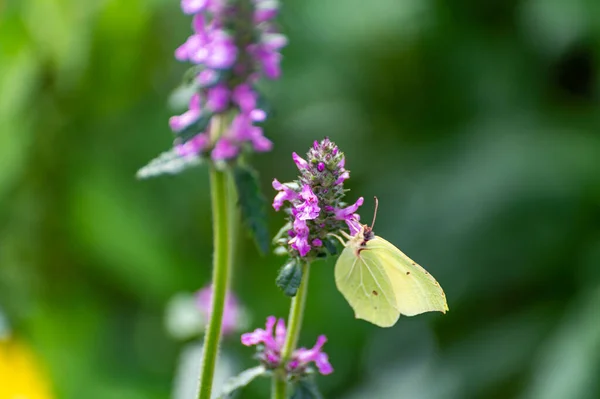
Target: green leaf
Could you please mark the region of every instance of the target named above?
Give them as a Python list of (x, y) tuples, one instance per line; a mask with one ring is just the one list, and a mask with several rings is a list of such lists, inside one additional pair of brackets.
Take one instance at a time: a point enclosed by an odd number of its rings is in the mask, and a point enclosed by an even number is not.
[(242, 217), (246, 226), (255, 239), (259, 251), (264, 254), (268, 252), (270, 244), (269, 233), (267, 225), (266, 200), (260, 190), (257, 174), (252, 168), (238, 166), (234, 168), (233, 174), (235, 183), (238, 193), (238, 201), (241, 211)]
[(270, 374), (263, 365), (261, 365), (246, 370), (242, 372), (236, 376), (232, 377), (226, 381), (218, 397), (220, 399), (224, 399), (229, 398), (237, 390), (246, 386), (251, 383), (255, 378), (262, 376), (267, 376)]
[(291, 297), (295, 296), (300, 285), (302, 277), (302, 269), (299, 264), (295, 259), (291, 259), (287, 264), (282, 267), (276, 280), (276, 283), (279, 288), (283, 290), (284, 294)]
[(183, 157), (179, 155), (175, 149), (171, 149), (171, 150), (164, 152), (152, 160), (145, 166), (138, 170), (136, 177), (139, 179), (143, 179), (165, 174), (177, 174), (188, 168), (200, 165), (202, 163), (202, 159), (197, 156), (191, 156)]
[(205, 131), (213, 115), (208, 113), (199, 118), (197, 121), (191, 124), (181, 131), (176, 133), (178, 144), (182, 144), (190, 140), (198, 134)]
[(327, 240), (323, 240), (323, 243), (328, 252), (333, 256), (337, 254), (338, 252), (336, 245), (336, 243), (331, 239), (325, 239)]
[(319, 391), (314, 379), (309, 377), (310, 378), (304, 378), (298, 381), (294, 386), (294, 390), (290, 399), (323, 399), (323, 397)]

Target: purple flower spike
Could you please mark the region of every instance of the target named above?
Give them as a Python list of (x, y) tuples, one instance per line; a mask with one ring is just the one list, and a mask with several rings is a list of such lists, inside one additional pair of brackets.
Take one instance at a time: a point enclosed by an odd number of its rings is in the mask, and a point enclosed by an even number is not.
[[(257, 351), (257, 357), (268, 369), (275, 369), (281, 366), (281, 352), (283, 348), (287, 331), (284, 319), (277, 320), (274, 316), (268, 316), (265, 329), (258, 328), (252, 332), (241, 335), (241, 343), (246, 346), (258, 346)], [(307, 374), (310, 363), (314, 363), (320, 373), (324, 375), (331, 374), (333, 370), (326, 353), (322, 351), (323, 346), (327, 340), (325, 336), (321, 334), (318, 338), (314, 347), (310, 349), (300, 348), (294, 351), (289, 361), (285, 366), (285, 370), (292, 375), (297, 376), (301, 376)]]
[[(298, 180), (293, 184), (285, 186), (275, 180), (273, 187), (281, 192), (276, 195), (273, 205), (278, 211), (285, 201), (289, 202), (288, 212), (292, 229), (287, 240), (282, 237), (276, 241), (281, 245), (287, 245), (288, 252), (291, 257), (306, 257), (313, 258), (327, 256), (332, 245), (326, 245), (333, 235), (347, 228), (351, 235), (355, 235), (361, 229), (360, 216), (356, 213), (365, 200), (361, 197), (352, 205), (342, 208), (342, 201), (346, 191), (343, 186), (344, 181), (349, 177), (349, 172), (344, 169), (345, 163), (344, 155), (332, 141), (325, 139), (320, 142), (314, 142), (305, 159), (293, 152), (292, 157), (300, 172)], [(284, 193), (282, 186), (286, 188)]]
[(175, 58), (180, 61), (188, 61), (198, 66), (194, 79), (199, 87), (188, 110), (182, 114), (170, 118), (169, 123), (174, 133), (180, 133), (197, 121), (203, 115), (210, 117), (227, 113), (232, 123), (222, 136), (214, 138), (209, 142), (201, 136), (195, 143), (176, 144), (178, 153), (187, 155), (210, 154), (213, 160), (226, 160), (236, 158), (244, 147), (257, 152), (271, 151), (273, 143), (263, 135), (263, 130), (253, 123), (266, 121), (267, 113), (257, 107), (259, 95), (254, 86), (261, 75), (270, 78), (278, 77), (281, 73), (279, 65), (281, 58), (280, 50), (287, 44), (286, 36), (279, 34), (273, 20), (277, 15), (279, 6), (277, 0), (248, 0), (248, 6), (240, 7), (228, 1), (220, 0), (181, 0), (181, 8), (185, 14), (193, 15), (192, 27), (193, 32), (184, 43), (175, 50)]

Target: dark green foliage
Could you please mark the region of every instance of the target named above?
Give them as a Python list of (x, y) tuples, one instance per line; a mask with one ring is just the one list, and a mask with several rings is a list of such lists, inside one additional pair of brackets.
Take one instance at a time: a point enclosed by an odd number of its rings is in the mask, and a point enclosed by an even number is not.
[(337, 243), (333, 240), (335, 239), (327, 239), (323, 240), (323, 242), (324, 245), (327, 250), (332, 256), (337, 254), (338, 252), (336, 244)]
[(264, 254), (269, 251), (270, 243), (270, 237), (267, 223), (266, 204), (266, 200), (260, 189), (258, 178), (256, 171), (247, 166), (236, 166), (233, 171), (233, 174), (238, 194), (238, 201), (244, 223), (251, 234), (254, 238), (260, 252)]
[(324, 399), (320, 392), (312, 376), (308, 376), (294, 383), (293, 384), (293, 389), (292, 394), (290, 399)]
[(292, 297), (295, 296), (300, 285), (302, 277), (302, 268), (296, 258), (290, 259), (288, 263), (282, 267), (276, 280), (277, 286), (283, 291), (285, 295)]

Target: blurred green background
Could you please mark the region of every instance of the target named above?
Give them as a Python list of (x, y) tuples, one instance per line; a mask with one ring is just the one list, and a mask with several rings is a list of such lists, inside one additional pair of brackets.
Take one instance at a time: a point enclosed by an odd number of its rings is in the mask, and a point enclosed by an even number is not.
[[(446, 291), (451, 312), (401, 319), (395, 327), (382, 330), (357, 319), (334, 286), (333, 261), (314, 266), (301, 345), (311, 346), (319, 333), (330, 337), (326, 347), (336, 373), (318, 380), (327, 398), (504, 398), (549, 399), (600, 398), (600, 114), (599, 110), (600, 2), (593, 0), (464, 0), (451, 2), (428, 0), (284, 0), (281, 24), (291, 43), (284, 51), (284, 78), (265, 84), (275, 112), (265, 131), (275, 143), (274, 152), (254, 157), (266, 193), (272, 197), (271, 179), (292, 180), (297, 172), (289, 154), (305, 152), (313, 140), (329, 136), (347, 153), (350, 198), (379, 196), (380, 206), (376, 230), (434, 274)], [(174, 61), (172, 52), (190, 34), (190, 18), (181, 14), (178, 0), (10, 0), (0, 3), (0, 305), (18, 335), (28, 340), (49, 369), (58, 399), (168, 398), (181, 345), (166, 334), (163, 319), (166, 302), (175, 292), (196, 290), (209, 281), (212, 244), (207, 170), (199, 168), (177, 175), (136, 182), (135, 171), (172, 144), (167, 118), (181, 111), (168, 108), (169, 99), (188, 66)], [(250, 312), (252, 329), (263, 325), (266, 315), (286, 316), (289, 302), (273, 284), (282, 259), (274, 256), (259, 257), (251, 241), (242, 242), (233, 288)], [(222, 348), (244, 366), (253, 366), (252, 352), (233, 337)], [(266, 398), (268, 382), (251, 385), (240, 397)], [(280, 228), (284, 215), (269, 211), (271, 232)], [(363, 220), (371, 219), (372, 201), (362, 208)]]

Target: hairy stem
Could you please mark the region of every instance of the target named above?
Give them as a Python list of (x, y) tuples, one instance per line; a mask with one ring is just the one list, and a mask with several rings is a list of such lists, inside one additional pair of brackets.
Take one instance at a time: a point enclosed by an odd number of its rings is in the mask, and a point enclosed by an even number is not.
[[(222, 322), (232, 261), (233, 245), (234, 240), (229, 238), (229, 234), (233, 232), (235, 213), (235, 191), (232, 187), (230, 180), (229, 172), (220, 170), (211, 164), (210, 171), (211, 197), (212, 205), (214, 245), (212, 287), (212, 301), (211, 316), (207, 326), (203, 348), (200, 376), (200, 387), (198, 395), (198, 399), (211, 399), (214, 371), (218, 355)], [(212, 128), (214, 135), (218, 135), (222, 125), (222, 121), (214, 121)]]
[(302, 266), (302, 278), (300, 286), (296, 295), (292, 300), (288, 319), (286, 339), (281, 354), (281, 367), (273, 373), (272, 395), (272, 399), (287, 399), (287, 377), (285, 371), (285, 366), (290, 359), (296, 347), (302, 323), (306, 299), (308, 290), (309, 268), (309, 264), (305, 262)]

